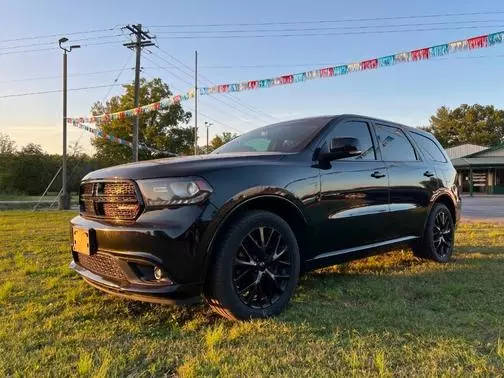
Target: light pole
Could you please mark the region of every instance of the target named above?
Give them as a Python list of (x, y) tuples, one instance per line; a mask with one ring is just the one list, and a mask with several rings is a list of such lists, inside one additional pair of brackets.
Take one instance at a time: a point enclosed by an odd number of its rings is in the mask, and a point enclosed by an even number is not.
[(63, 58), (63, 145), (62, 178), (62, 190), (61, 195), (59, 199), (59, 210), (68, 210), (70, 207), (70, 197), (67, 190), (67, 156), (66, 152), (67, 148), (67, 80), (67, 53), (71, 51), (76, 48), (80, 48), (80, 45), (72, 45), (68, 48), (62, 47), (62, 44), (68, 42), (68, 38), (64, 37), (58, 40), (60, 48), (64, 51)]
[(208, 123), (210, 122), (205, 121), (206, 131), (206, 149), (207, 155), (209, 152), (209, 127), (213, 125), (213, 123)]

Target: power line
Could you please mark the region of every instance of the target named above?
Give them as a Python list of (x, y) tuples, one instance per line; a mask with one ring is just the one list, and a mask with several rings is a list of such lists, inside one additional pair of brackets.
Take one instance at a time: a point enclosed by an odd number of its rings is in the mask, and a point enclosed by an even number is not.
[(9, 39), (0, 40), (0, 43), (11, 42), (26, 40), (31, 40), (48, 38), (61, 37), (61, 35), (65, 35), (70, 36), (70, 35), (89, 34), (93, 33), (111, 31), (115, 30), (117, 26), (115, 26), (111, 28), (82, 31), (70, 32), (71, 33), (66, 32), (54, 34), (51, 34), (35, 36), (24, 37)]
[(391, 24), (381, 25), (370, 25), (348, 26), (325, 27), (305, 28), (269, 29), (250, 29), (212, 30), (208, 30), (170, 31), (158, 31), (157, 34), (190, 34), (227, 33), (231, 32), (238, 33), (261, 32), (285, 32), (308, 31), (344, 30), (382, 28), (396, 28), (409, 27), (428, 26), (449, 25), (460, 24), (483, 23), (487, 22), (502, 23), (504, 20), (467, 20), (465, 21), (455, 21), (443, 22), (425, 23), (401, 24), (395, 25)]
[[(0, 84), (3, 83), (19, 82), (30, 81), (42, 80), (55, 79), (61, 79), (61, 75), (54, 75), (52, 76), (42, 76), (29, 78), (25, 78), (8, 80), (4, 80), (0, 81)], [(69, 74), (68, 76), (71, 77), (82, 76), (95, 75), (107, 73), (116, 72), (123, 70), (122, 68), (117, 68), (119, 69), (114, 69), (99, 71), (92, 72), (78, 73)], [(131, 70), (134, 67), (130, 67)]]
[[(252, 113), (255, 117), (259, 119), (258, 115), (256, 114), (261, 113), (272, 119), (276, 120), (276, 118), (267, 113), (264, 112), (245, 103), (226, 93), (225, 94), (225, 98), (231, 100), (240, 106), (246, 109), (247, 111)], [(193, 74), (194, 70), (189, 66), (179, 59), (170, 54), (158, 46), (155, 46), (163, 53), (183, 66), (186, 67), (189, 72)], [(199, 75), (202, 79), (211, 85), (215, 85), (216, 84), (200, 73)], [(176, 68), (180, 70), (180, 68)]]
[(353, 18), (341, 19), (325, 20), (297, 21), (276, 21), (256, 23), (226, 23), (204, 24), (182, 24), (160, 25), (152, 25), (149, 27), (156, 28), (189, 27), (212, 27), (235, 26), (255, 26), (278, 25), (312, 24), (325, 23), (357, 22), (380, 21), (392, 20), (411, 19), (433, 18), (467, 16), (487, 15), (504, 14), (504, 11), (496, 11), (475, 12), (461, 13), (448, 13), (424, 15), (410, 15), (402, 16), (384, 17), (362, 18)]
[(38, 49), (20, 50), (7, 52), (0, 52), (0, 56), (3, 55), (8, 55), (22, 53), (38, 52), (43, 51), (56, 50), (60, 49), (57, 47), (52, 47), (48, 48)]
[[(40, 46), (56, 45), (56, 41), (53, 41), (49, 42), (42, 42), (24, 45), (8, 46), (0, 46), (0, 50), (5, 50), (21, 48), (33, 47)], [(84, 38), (73, 39), (69, 40), (70, 43), (77, 42), (92, 40), (107, 38), (124, 37), (124, 35), (120, 34), (116, 34), (114, 35), (108, 35), (92, 37)]]
[(199, 112), (199, 113), (208, 119), (215, 122), (216, 123), (221, 125), (222, 126), (235, 131), (239, 133), (240, 134), (244, 132), (234, 127), (222, 122), (217, 120), (206, 114), (200, 111)]
[(354, 35), (381, 34), (415, 32), (438, 31), (471, 29), (492, 28), (503, 28), (504, 25), (499, 25), (471, 26), (459, 27), (437, 28), (405, 29), (399, 30), (385, 30), (367, 31), (345, 32), (312, 33), (279, 34), (266, 34), (244, 35), (229, 34), (223, 35), (203, 35), (199, 36), (192, 35), (161, 37), (157, 40), (172, 39), (232, 39), (255, 38), (277, 38), (298, 37), (331, 36)]
[(111, 85), (109, 87), (101, 102), (104, 103), (107, 98), (110, 94), (110, 93), (113, 88), (117, 83), (128, 64), (129, 63), (131, 62), (132, 56), (128, 56), (124, 63), (123, 67), (122, 68), (119, 72), (118, 74)]
[[(51, 90), (35, 92), (18, 93), (16, 94), (1, 95), (0, 98), (5, 98), (20, 97), (33, 95), (37, 95), (62, 92), (62, 89), (58, 89), (56, 90)], [(78, 91), (91, 89), (108, 87), (110, 85), (99, 85), (95, 86), (90, 86), (86, 87), (72, 88), (68, 89), (68, 91)], [(112, 85), (119, 86), (126, 85), (129, 83), (124, 83), (120, 84), (114, 84)]]
[[(26, 53), (37, 52), (55, 50), (59, 50), (59, 48), (57, 47), (49, 47), (47, 48), (37, 49), (21, 50), (4, 52), (0, 52), (0, 56), (7, 55), (22, 53)], [(93, 43), (81, 44), (81, 47), (98, 46), (104, 45), (115, 44), (122, 42), (120, 41), (107, 41), (103, 42), (99, 42)]]
[[(221, 98), (215, 97), (211, 95), (209, 95), (208, 99), (211, 99), (221, 103), (224, 105), (234, 109), (242, 115), (245, 115), (245, 117), (249, 117), (251, 116), (247, 113), (243, 113), (245, 112), (241, 109), (235, 106), (226, 102)], [(189, 73), (185, 72), (185, 71), (178, 67), (174, 66), (173, 68), (177, 68), (179, 71), (188, 76), (192, 78), (194, 76)], [(180, 80), (185, 82), (189, 84), (189, 85), (192, 84), (184, 79), (181, 79), (180, 76), (174, 74), (170, 71), (166, 70), (168, 72), (169, 72)], [(161, 57), (157, 55), (153, 55), (160, 59), (164, 60), (166, 62), (170, 63)], [(254, 113), (251, 114), (258, 119), (261, 119)], [(247, 122), (252, 122), (246, 119), (242, 119), (242, 121)], [(226, 112), (234, 117), (236, 116), (231, 114), (227, 112)]]
[[(312, 63), (286, 63), (268, 64), (246, 65), (213, 65), (201, 66), (201, 68), (210, 69), (234, 69), (238, 68), (243, 69), (272, 68), (299, 67), (327, 66), (337, 66), (346, 63), (340, 62), (314, 62)], [(454, 57), (437, 57), (436, 60), (453, 59), (467, 59), (490, 58), (499, 58), (504, 57), (504, 55), (481, 55), (479, 56), (472, 56), (460, 57), (462, 56)]]
[[(131, 56), (128, 56), (122, 68), (112, 83), (109, 87), (106, 93), (103, 97), (101, 103), (104, 103), (107, 98), (109, 95), (112, 89), (117, 83), (117, 82), (122, 74), (126, 68), (127, 64), (131, 61)], [(84, 128), (75, 143), (78, 144), (80, 141), (85, 132)]]
[[(219, 124), (226, 127), (233, 129), (233, 127), (226, 124), (213, 118), (198, 110), (198, 113)], [(164, 70), (168, 72), (173, 76), (177, 78), (181, 81), (187, 83), (190, 85), (193, 84), (170, 71), (169, 72), (166, 68)], [(148, 60), (158, 66), (158, 68), (163, 69), (163, 68), (159, 65), (155, 61), (144, 55), (144, 58)], [(183, 92), (181, 89), (172, 85), (171, 88), (175, 89), (176, 91)], [(155, 56), (166, 62), (163, 58), (155, 54), (148, 50), (146, 51), (148, 51)], [(183, 105), (190, 109), (194, 112), (195, 110), (189, 106), (187, 105)], [(225, 111), (224, 112), (228, 114), (229, 114), (234, 117), (236, 117), (235, 116)], [(244, 119), (241, 119), (246, 122), (251, 122)], [(225, 105), (230, 106), (229, 104), (224, 103)], [(238, 130), (235, 127), (234, 130)], [(219, 101), (221, 101), (222, 102), (223, 101), (219, 99)]]
[[(157, 68), (161, 69), (167, 72), (172, 76), (179, 80), (180, 81), (185, 83), (192, 87), (193, 85), (194, 84), (176, 74), (166, 68), (165, 68), (160, 65), (155, 61), (154, 60), (149, 58), (149, 56), (144, 55), (145, 60), (146, 59), (157, 66)], [(151, 51), (147, 50), (149, 53), (166, 62), (163, 58), (156, 55)], [(181, 92), (183, 92), (182, 90), (176, 89), (174, 86), (173, 88)]]
[[(243, 133), (240, 130), (223, 122), (216, 119), (198, 110), (198, 113), (222, 126), (227, 128), (233, 130), (237, 131), (239, 133)], [(185, 103), (184, 106), (193, 112), (195, 111), (193, 106), (192, 108), (188, 103)], [(179, 92), (183, 91), (179, 88), (175, 86), (170, 85), (170, 89), (171, 88)], [(148, 58), (146, 57), (144, 56), (144, 58)]]
[[(198, 113), (203, 116), (221, 126), (221, 127), (225, 127), (228, 129), (234, 130), (240, 134), (244, 132), (232, 126), (218, 120), (210, 116), (209, 115), (198, 110)], [(194, 112), (194, 108), (191, 107), (186, 105), (187, 108)]]

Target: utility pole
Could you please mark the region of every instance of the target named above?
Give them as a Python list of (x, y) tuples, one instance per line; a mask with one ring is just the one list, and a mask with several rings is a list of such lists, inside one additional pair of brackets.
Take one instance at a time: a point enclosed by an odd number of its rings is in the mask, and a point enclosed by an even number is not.
[(61, 195), (59, 198), (59, 210), (66, 210), (70, 209), (70, 197), (67, 188), (67, 53), (71, 51), (76, 48), (80, 48), (80, 45), (72, 45), (68, 48), (62, 47), (62, 43), (68, 42), (68, 38), (64, 37), (58, 40), (60, 48), (64, 51), (63, 58), (63, 142), (62, 165), (62, 186)]
[(213, 124), (206, 121), (205, 120), (206, 130), (206, 149), (208, 155), (209, 151), (209, 127), (213, 125)]
[(198, 80), (197, 82), (198, 74), (198, 70), (197, 72), (198, 64), (198, 54), (196, 50), (195, 53), (195, 121), (194, 134), (195, 132), (194, 141), (194, 155), (197, 155), (197, 150), (198, 144), (197, 146), (198, 119), (197, 101), (198, 95)]
[[(142, 47), (152, 46), (155, 45), (151, 40), (153, 37), (148, 34), (148, 31), (143, 31), (141, 23), (136, 25), (128, 25), (122, 29), (127, 29), (136, 37), (136, 41), (123, 44), (123, 46), (136, 50), (135, 82), (134, 85), (134, 106), (136, 109), (139, 105), (140, 73), (141, 68), (140, 64), (141, 60), (141, 51)], [(138, 161), (139, 128), (139, 114), (137, 114), (134, 121), (132, 137), (133, 141), (132, 156), (133, 161)]]

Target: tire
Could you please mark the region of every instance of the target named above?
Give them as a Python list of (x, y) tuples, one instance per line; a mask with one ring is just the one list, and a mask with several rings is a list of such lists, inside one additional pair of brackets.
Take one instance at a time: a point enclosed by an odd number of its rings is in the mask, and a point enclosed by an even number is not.
[(233, 222), (218, 245), (205, 290), (205, 294), (207, 301), (214, 311), (231, 320), (242, 320), (254, 318), (264, 318), (276, 315), (284, 310), (293, 294), (299, 278), (300, 262), (299, 249), (295, 235), (286, 221), (277, 215), (270, 212), (259, 210), (254, 210), (245, 213)]
[(443, 203), (435, 203), (429, 215), (424, 232), (423, 238), (412, 246), (414, 255), (421, 258), (428, 259), (438, 262), (443, 263), (449, 262), (453, 254), (454, 238), (454, 233), (455, 229), (453, 219), (450, 211)]

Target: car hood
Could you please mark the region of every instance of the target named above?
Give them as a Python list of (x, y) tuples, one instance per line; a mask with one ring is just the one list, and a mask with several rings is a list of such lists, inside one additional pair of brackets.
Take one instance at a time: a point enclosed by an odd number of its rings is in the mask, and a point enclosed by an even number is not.
[(267, 164), (272, 161), (277, 161), (283, 158), (287, 154), (283, 153), (230, 153), (226, 154), (217, 154), (201, 155), (159, 159), (125, 164), (106, 168), (91, 172), (84, 177), (82, 180), (119, 178), (138, 179), (187, 176), (198, 175), (213, 170), (218, 170), (233, 167)]

